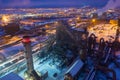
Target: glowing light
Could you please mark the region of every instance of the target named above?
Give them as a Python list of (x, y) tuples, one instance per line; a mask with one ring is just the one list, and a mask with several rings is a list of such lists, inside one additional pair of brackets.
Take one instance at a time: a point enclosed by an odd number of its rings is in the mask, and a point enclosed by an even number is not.
[(96, 19), (92, 19), (92, 22), (95, 23), (96, 21)]
[(72, 19), (69, 19), (69, 22), (72, 22)]
[(49, 25), (45, 25), (45, 29), (46, 27), (47, 29), (51, 27)]
[(10, 17), (8, 16), (2, 16), (2, 22), (5, 23), (9, 23), (10, 21)]
[(28, 78), (28, 76), (26, 72), (24, 75), (25, 78)]
[(27, 39), (23, 39), (22, 42), (25, 43), (30, 43), (31, 42), (29, 38), (25, 38)]
[(23, 43), (30, 43), (31, 41), (29, 36), (24, 36), (22, 40)]
[(80, 17), (75, 18), (78, 20), (80, 20)]
[(55, 25), (58, 25), (58, 22), (56, 20)]
[(118, 21), (116, 20), (110, 20), (110, 24), (117, 25), (118, 23)]

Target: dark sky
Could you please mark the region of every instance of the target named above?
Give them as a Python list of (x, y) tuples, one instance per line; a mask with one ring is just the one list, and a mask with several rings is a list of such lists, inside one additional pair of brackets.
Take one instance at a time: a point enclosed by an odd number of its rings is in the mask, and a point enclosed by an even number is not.
[(30, 7), (35, 7), (33, 8), (38, 7), (79, 7), (83, 6), (88, 5), (95, 7), (102, 7), (106, 5), (108, 1), (109, 0), (0, 0), (0, 6), (1, 8), (10, 7), (18, 8), (19, 7), (25, 7), (29, 8)]

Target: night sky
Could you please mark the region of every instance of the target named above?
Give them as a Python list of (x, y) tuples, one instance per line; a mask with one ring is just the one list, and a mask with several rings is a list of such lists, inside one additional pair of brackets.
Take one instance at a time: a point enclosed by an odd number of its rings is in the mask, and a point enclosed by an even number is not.
[(8, 7), (19, 8), (20, 7), (25, 8), (29, 8), (34, 7), (32, 8), (41, 7), (41, 8), (48, 7), (80, 7), (89, 5), (93, 7), (101, 7), (105, 6), (108, 2), (110, 0), (0, 0), (0, 8), (4, 8)]

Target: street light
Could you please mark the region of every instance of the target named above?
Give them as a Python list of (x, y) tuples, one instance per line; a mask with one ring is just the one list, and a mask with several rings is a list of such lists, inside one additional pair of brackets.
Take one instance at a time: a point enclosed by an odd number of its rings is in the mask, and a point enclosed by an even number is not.
[(80, 20), (80, 17), (75, 18), (78, 20)]
[(94, 26), (96, 22), (96, 19), (92, 19), (91, 21)]
[(95, 23), (96, 21), (96, 19), (92, 19), (92, 23)]

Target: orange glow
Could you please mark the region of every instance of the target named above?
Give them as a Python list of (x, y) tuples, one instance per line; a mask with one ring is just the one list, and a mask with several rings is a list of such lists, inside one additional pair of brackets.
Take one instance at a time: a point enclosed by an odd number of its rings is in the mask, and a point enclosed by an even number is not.
[(4, 24), (8, 24), (10, 21), (10, 17), (8, 16), (2, 16), (2, 21)]
[(110, 20), (110, 23), (114, 25), (114, 24), (117, 25), (118, 24), (118, 20)]
[(75, 18), (78, 20), (80, 20), (80, 17)]
[(88, 28), (88, 30), (89, 34), (90, 34), (94, 33), (97, 37), (97, 42), (99, 42), (100, 38), (104, 38), (105, 41), (109, 41), (110, 40), (114, 41), (115, 40), (116, 32), (118, 26), (117, 25), (107, 24), (97, 24), (99, 25), (95, 25), (93, 28), (92, 26)]
[(96, 21), (96, 19), (92, 19), (92, 22), (95, 23)]
[(45, 25), (46, 30), (47, 29), (51, 27), (49, 25)]

